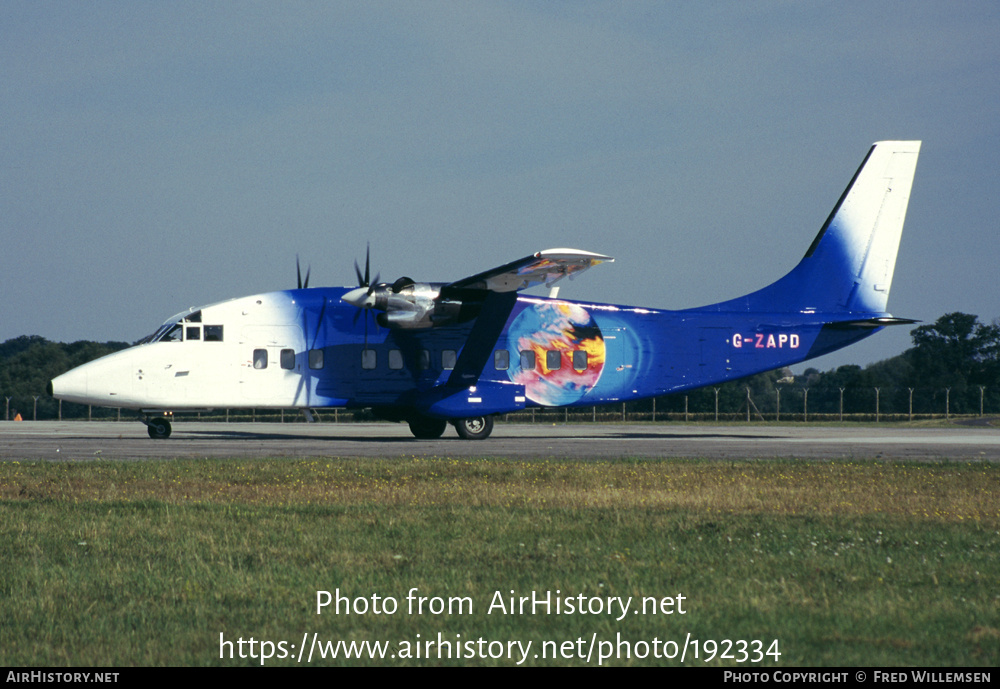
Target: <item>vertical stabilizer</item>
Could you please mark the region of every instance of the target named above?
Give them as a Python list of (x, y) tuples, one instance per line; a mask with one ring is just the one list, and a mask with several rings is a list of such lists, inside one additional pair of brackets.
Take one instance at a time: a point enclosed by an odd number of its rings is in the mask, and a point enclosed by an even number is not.
[(800, 263), (787, 275), (770, 286), (741, 298), (716, 305), (719, 310), (844, 312), (862, 314), (881, 314), (886, 312), (889, 291), (921, 142), (917, 141), (883, 141), (873, 145), (864, 161)]

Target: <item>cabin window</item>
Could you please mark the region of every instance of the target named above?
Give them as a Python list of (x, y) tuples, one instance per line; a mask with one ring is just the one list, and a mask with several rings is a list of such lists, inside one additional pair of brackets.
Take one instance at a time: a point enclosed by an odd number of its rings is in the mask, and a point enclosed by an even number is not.
[(587, 352), (582, 350), (573, 351), (573, 368), (577, 371), (585, 371), (587, 368)]
[(188, 341), (197, 341), (201, 339), (201, 330), (200, 326), (188, 326), (186, 329), (186, 334), (185, 339)]
[(204, 328), (204, 341), (223, 342), (223, 325), (206, 325)]
[(456, 350), (442, 350), (442, 370), (452, 370), (455, 368), (457, 361), (457, 355)]
[(403, 368), (403, 356), (400, 350), (393, 349), (389, 351), (389, 358), (388, 362), (390, 370), (399, 370)]
[(200, 309), (190, 314), (184, 318), (184, 322), (195, 323), (202, 323), (202, 315)]
[(376, 368), (377, 362), (377, 354), (375, 350), (369, 349), (364, 349), (362, 352), (362, 368), (366, 370), (371, 370)]
[(324, 351), (321, 349), (313, 349), (309, 351), (309, 368), (314, 370), (323, 369), (324, 367)]
[(546, 368), (549, 370), (558, 370), (561, 368), (562, 362), (561, 352), (557, 350), (546, 352)]
[(428, 370), (430, 367), (430, 354), (429, 350), (423, 349), (418, 351), (418, 357), (417, 361), (419, 370)]
[(253, 367), (259, 370), (266, 369), (268, 364), (268, 354), (266, 349), (255, 349), (253, 352)]
[(293, 370), (295, 367), (295, 353), (293, 349), (282, 349), (280, 353), (280, 368), (287, 370)]
[(494, 364), (496, 370), (507, 370), (509, 367), (509, 354), (508, 350), (497, 350), (494, 354)]
[(520, 368), (523, 370), (534, 370), (536, 365), (536, 356), (534, 351), (530, 350), (525, 350), (520, 352)]

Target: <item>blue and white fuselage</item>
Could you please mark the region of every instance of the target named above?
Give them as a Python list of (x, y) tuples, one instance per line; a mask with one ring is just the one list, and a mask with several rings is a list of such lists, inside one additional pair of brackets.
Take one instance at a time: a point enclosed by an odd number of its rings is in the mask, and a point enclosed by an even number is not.
[[(518, 291), (612, 260), (606, 256), (565, 249), (548, 250), (451, 284), (420, 284), (403, 277), (397, 283), (373, 285), (358, 271), (360, 287), (294, 289), (245, 297), (190, 310), (169, 320), (145, 342), (72, 370), (52, 381), (53, 395), (65, 400), (152, 412), (238, 407), (279, 408), (369, 407), (385, 418), (408, 421), (417, 437), (437, 437), (450, 420), (464, 437), (485, 437), (492, 426), (489, 416), (535, 406), (587, 406), (663, 395), (743, 377), (817, 357), (857, 341), (890, 324), (904, 322), (885, 311), (920, 142), (881, 142), (872, 149), (801, 262), (789, 274), (767, 287), (734, 300), (688, 310), (670, 311), (518, 295)], [(163, 428), (150, 425), (150, 435), (164, 435)]]

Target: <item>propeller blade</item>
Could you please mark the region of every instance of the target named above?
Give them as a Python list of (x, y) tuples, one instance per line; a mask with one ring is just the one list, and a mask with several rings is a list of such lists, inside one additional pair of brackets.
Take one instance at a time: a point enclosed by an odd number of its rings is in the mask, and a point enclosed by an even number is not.
[(307, 267), (307, 273), (303, 282), (300, 266), (300, 262), (298, 253), (296, 257), (297, 281), (297, 285), (298, 289), (308, 288), (310, 274), (311, 272), (311, 266)]
[(315, 349), (318, 338), (325, 314), (327, 303), (325, 298), (317, 322), (316, 332), (313, 338), (313, 348)]

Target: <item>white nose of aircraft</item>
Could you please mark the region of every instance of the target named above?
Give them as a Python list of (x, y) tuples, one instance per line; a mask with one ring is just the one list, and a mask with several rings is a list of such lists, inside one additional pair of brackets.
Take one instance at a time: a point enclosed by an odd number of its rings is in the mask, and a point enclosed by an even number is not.
[(132, 380), (131, 353), (127, 350), (106, 356), (73, 369), (53, 379), (49, 384), (49, 391), (55, 398), (83, 404), (91, 404), (115, 407), (125, 406), (132, 398)]

